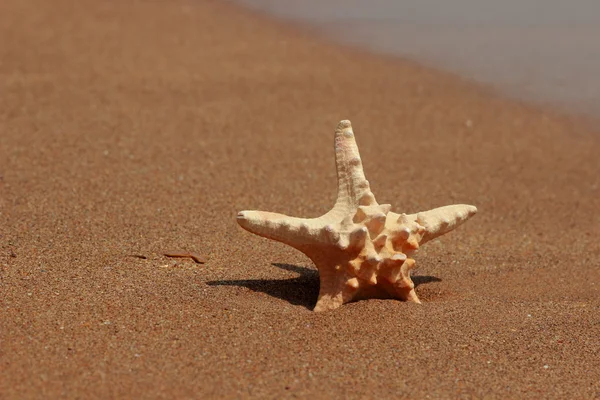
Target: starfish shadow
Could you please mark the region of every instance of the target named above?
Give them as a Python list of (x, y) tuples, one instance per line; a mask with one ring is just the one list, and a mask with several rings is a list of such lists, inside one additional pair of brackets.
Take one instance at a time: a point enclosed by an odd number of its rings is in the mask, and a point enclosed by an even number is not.
[(210, 281), (206, 284), (213, 286), (238, 286), (245, 287), (253, 291), (264, 293), (274, 297), (279, 298), (295, 305), (300, 305), (310, 309), (314, 307), (319, 291), (319, 276), (317, 270), (295, 265), (280, 263), (272, 263), (271, 265), (281, 269), (297, 273), (299, 277), (287, 279), (227, 280)]
[[(219, 280), (205, 282), (211, 286), (238, 286), (245, 287), (256, 292), (261, 292), (286, 301), (294, 305), (300, 305), (305, 307), (310, 310), (314, 308), (319, 292), (319, 275), (317, 270), (301, 266), (282, 263), (272, 263), (271, 265), (281, 269), (297, 273), (299, 277), (288, 279), (267, 279), (245, 280)], [(415, 287), (432, 282), (439, 282), (442, 280), (433, 276), (412, 276)]]
[(411, 278), (412, 279), (415, 286), (415, 288), (423, 284), (425, 284), (435, 282), (440, 282), (443, 280), (434, 276), (426, 276), (412, 275)]

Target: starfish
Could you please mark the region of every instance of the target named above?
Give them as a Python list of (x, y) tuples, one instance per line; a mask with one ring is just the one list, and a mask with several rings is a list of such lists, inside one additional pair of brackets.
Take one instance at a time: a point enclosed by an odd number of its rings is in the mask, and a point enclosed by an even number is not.
[(332, 209), (318, 218), (296, 218), (277, 213), (258, 211), (240, 211), (236, 218), (241, 227), (254, 234), (286, 244), (302, 252), (312, 260), (318, 270), (320, 279), (320, 289), (314, 312), (332, 310), (350, 301), (372, 298), (392, 298), (420, 303), (410, 274), (415, 265), (413, 256), (421, 245), (454, 229), (477, 212), (476, 207), (464, 204), (445, 206), (414, 214), (397, 214), (391, 211), (391, 204), (378, 204), (365, 177), (357, 145), (350, 121), (342, 120), (335, 130), (334, 141), (338, 188), (337, 199)]

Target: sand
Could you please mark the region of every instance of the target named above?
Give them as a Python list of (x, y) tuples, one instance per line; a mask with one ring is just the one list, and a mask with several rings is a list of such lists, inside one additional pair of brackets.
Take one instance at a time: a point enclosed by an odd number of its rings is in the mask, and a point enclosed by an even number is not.
[[(334, 45), (288, 24), (270, 20), (216, 0), (142, 1), (3, 0), (1, 7), (0, 40), (0, 397), (4, 399), (61, 398), (600, 398), (600, 134), (588, 125), (555, 112), (505, 100), (452, 75)], [(480, 213), (453, 232), (423, 247), (417, 258), (417, 289), (422, 305), (390, 300), (359, 301), (326, 313), (312, 313), (319, 281), (311, 261), (291, 248), (250, 234), (236, 225), (235, 214), (241, 209), (259, 209), (309, 217), (329, 210), (336, 196), (332, 130), (340, 119), (352, 119), (368, 180), (379, 201), (392, 203), (394, 212), (412, 212), (452, 203), (476, 204)], [(206, 264), (161, 255), (167, 249), (204, 254)]]

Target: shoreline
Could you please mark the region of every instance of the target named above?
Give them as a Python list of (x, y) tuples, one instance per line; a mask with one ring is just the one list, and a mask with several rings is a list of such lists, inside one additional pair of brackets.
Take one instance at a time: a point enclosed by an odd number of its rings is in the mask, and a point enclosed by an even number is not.
[(411, 64), (418, 68), (424, 69), (476, 87), (493, 97), (502, 98), (517, 104), (530, 106), (535, 109), (544, 110), (564, 117), (582, 122), (589, 128), (600, 131), (600, 109), (592, 104), (570, 104), (564, 100), (556, 98), (552, 99), (545, 96), (520, 93), (514, 89), (509, 89), (509, 85), (513, 86), (517, 83), (502, 82), (495, 82), (484, 77), (479, 79), (471, 78), (468, 70), (450, 67), (448, 61), (428, 59), (424, 56), (403, 54), (399, 54), (400, 50), (394, 50), (379, 48), (377, 44), (369, 44), (363, 40), (355, 38), (343, 38), (332, 28), (328, 28), (329, 24), (324, 21), (315, 21), (306, 16), (293, 16), (269, 9), (269, 6), (256, 4), (254, 0), (225, 0), (235, 7), (239, 7), (257, 18), (262, 18), (285, 29), (291, 29), (295, 34), (306, 35), (316, 40), (321, 40), (347, 48), (360, 54), (368, 54), (398, 62)]

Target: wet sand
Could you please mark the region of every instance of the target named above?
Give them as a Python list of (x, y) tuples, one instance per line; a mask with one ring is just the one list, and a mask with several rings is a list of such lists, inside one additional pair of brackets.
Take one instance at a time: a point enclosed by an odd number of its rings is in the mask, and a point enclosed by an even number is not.
[[(328, 43), (301, 30), (218, 1), (205, 0), (77, 2), (5, 0), (0, 6), (0, 41), (0, 305), (1, 399), (54, 398), (596, 398), (600, 397), (600, 162), (600, 135), (575, 119), (496, 97), (451, 75)], [(378, 200), (398, 212), (413, 212), (453, 203), (475, 204), (480, 212), (460, 228), (423, 247), (417, 258), (416, 282), (422, 305), (390, 300), (359, 301), (326, 313), (313, 313), (319, 280), (309, 259), (289, 247), (251, 235), (235, 223), (238, 210), (259, 209), (309, 217), (328, 211), (336, 194), (332, 133), (339, 119), (352, 119), (367, 177)], [(166, 251), (194, 252), (206, 256), (206, 264), (161, 255)]]

